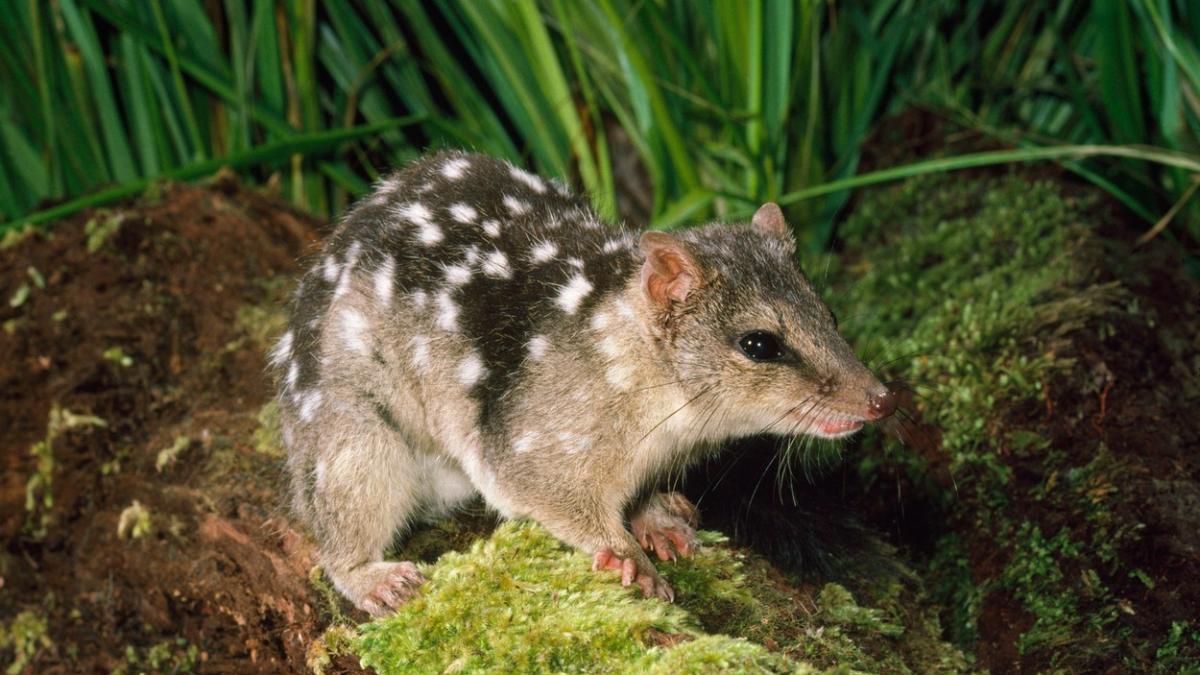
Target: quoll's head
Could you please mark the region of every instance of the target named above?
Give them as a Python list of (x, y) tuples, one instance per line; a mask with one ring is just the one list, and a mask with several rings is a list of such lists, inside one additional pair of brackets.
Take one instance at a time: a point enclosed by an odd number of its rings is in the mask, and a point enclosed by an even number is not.
[(856, 356), (838, 331), (836, 320), (795, 262), (795, 244), (779, 206), (770, 202), (757, 211), (750, 225), (715, 225), (674, 235), (658, 232), (645, 232), (639, 245), (646, 258), (642, 268), (641, 289), (651, 311), (654, 334), (664, 357), (675, 370), (697, 423), (722, 427), (704, 431), (737, 435), (758, 433), (803, 434), (835, 439), (855, 433), (864, 423), (883, 419), (895, 412), (895, 396)]

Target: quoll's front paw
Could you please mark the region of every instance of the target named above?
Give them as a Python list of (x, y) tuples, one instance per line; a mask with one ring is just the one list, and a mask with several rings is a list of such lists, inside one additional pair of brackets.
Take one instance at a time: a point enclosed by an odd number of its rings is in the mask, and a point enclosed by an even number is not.
[(621, 571), (621, 582), (624, 587), (636, 582), (642, 590), (645, 597), (656, 597), (667, 602), (674, 602), (674, 591), (670, 586), (657, 572), (650, 561), (639, 553), (637, 557), (643, 559), (642, 564), (634, 557), (622, 558), (609, 547), (605, 547), (594, 553), (592, 571), (611, 569)]
[(412, 562), (387, 562), (373, 563), (361, 573), (368, 577), (367, 590), (363, 596), (355, 601), (356, 605), (375, 617), (389, 616), (405, 602), (414, 597), (425, 580), (423, 576)]
[(676, 492), (655, 494), (638, 513), (631, 518), (630, 525), (635, 538), (645, 551), (652, 552), (661, 560), (674, 559), (678, 556), (688, 557), (698, 549), (698, 542), (695, 529), (698, 524), (698, 513), (694, 506), (682, 495)]

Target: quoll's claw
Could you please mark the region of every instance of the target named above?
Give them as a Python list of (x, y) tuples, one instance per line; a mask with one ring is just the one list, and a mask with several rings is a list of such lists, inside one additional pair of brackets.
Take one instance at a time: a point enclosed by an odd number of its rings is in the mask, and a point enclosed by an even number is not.
[(379, 579), (375, 586), (361, 602), (359, 606), (374, 617), (382, 617), (391, 615), (403, 604), (414, 597), (425, 580), (424, 577), (412, 562), (405, 561), (396, 563), (377, 563)]
[(610, 547), (605, 547), (596, 552), (593, 557), (592, 571), (609, 570), (620, 570), (622, 585), (627, 587), (636, 582), (642, 590), (645, 597), (656, 597), (668, 602), (674, 602), (674, 591), (667, 582), (653, 569), (639, 572), (637, 562), (634, 558), (621, 558)]
[(679, 556), (689, 557), (699, 548), (695, 530), (698, 523), (698, 514), (694, 506), (681, 494), (673, 492), (658, 494), (651, 498), (639, 513), (631, 518), (631, 528), (635, 537), (644, 550), (651, 552), (662, 561), (674, 560)]

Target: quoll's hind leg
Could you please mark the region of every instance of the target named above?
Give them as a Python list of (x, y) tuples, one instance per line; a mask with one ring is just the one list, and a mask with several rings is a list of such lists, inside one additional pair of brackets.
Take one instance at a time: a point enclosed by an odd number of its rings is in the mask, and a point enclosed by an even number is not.
[(661, 560), (673, 559), (681, 555), (686, 557), (691, 555), (699, 548), (695, 529), (700, 521), (698, 511), (682, 494), (675, 492), (653, 494), (630, 520), (631, 528), (638, 543), (648, 552), (652, 552)]
[(413, 451), (405, 446), (398, 435), (384, 427), (368, 423), (349, 425), (335, 419), (327, 423), (313, 469), (311, 512), (322, 564), (336, 588), (356, 606), (377, 617), (389, 614), (414, 595), (425, 580), (412, 562), (385, 562), (382, 556), (398, 531), (407, 527), (420, 509), (424, 468)]

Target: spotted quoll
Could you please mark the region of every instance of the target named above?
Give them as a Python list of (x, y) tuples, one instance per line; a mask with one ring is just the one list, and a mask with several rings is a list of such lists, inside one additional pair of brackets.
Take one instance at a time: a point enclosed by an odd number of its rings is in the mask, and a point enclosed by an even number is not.
[(494, 157), (447, 151), (422, 159), (391, 176), (349, 211), (304, 275), (291, 303), (289, 328), (272, 351), (295, 514), (314, 532), (324, 569), (340, 592), (371, 615), (386, 615), (414, 594), (423, 580), (414, 564), (382, 557), (395, 535), (418, 522), (444, 514), (478, 494), (503, 517), (531, 517), (565, 542), (593, 556), (593, 569), (619, 569), (624, 585), (636, 582), (647, 596), (674, 599), (647, 554), (666, 559), (695, 551), (696, 510), (679, 493), (653, 491), (656, 484), (732, 437), (764, 433), (841, 437), (891, 413), (895, 398), (856, 357), (836, 331), (834, 319), (794, 262), (794, 245), (778, 205), (765, 204), (748, 225), (711, 225), (676, 233), (638, 232), (603, 222), (582, 196)]

